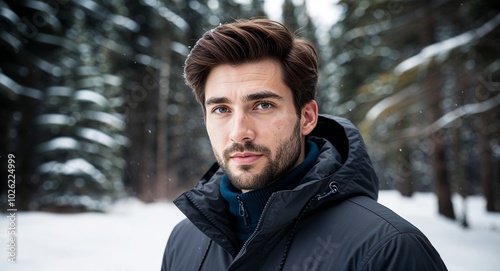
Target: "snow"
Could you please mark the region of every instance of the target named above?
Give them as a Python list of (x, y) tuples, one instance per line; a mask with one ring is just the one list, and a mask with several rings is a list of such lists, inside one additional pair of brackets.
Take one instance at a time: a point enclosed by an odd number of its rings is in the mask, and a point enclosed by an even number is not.
[[(60, 271), (65, 270), (80, 271), (106, 271), (159, 270), (166, 241), (172, 228), (184, 217), (173, 204), (165, 202), (145, 204), (135, 199), (126, 199), (116, 204), (106, 213), (58, 214), (39, 212), (17, 212), (17, 263), (7, 262), (8, 221), (6, 212), (1, 214), (0, 221), (0, 270), (5, 271), (36, 270), (41, 271)], [(484, 271), (500, 269), (500, 214), (487, 213), (484, 209), (485, 203), (482, 197), (470, 197), (466, 204), (470, 229), (464, 229), (456, 222), (437, 215), (437, 205), (435, 195), (428, 193), (417, 193), (413, 198), (405, 198), (393, 191), (381, 191), (379, 201), (401, 215), (423, 231), (431, 241), (442, 256), (450, 271), (480, 270)], [(461, 215), (464, 206), (459, 197), (454, 197), (455, 212)]]

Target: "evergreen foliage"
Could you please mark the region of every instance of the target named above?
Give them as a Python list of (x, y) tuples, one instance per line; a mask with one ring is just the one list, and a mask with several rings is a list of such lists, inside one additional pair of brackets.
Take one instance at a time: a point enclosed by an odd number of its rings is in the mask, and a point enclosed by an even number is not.
[[(116, 198), (132, 195), (146, 202), (169, 198), (194, 185), (214, 160), (204, 127), (202, 111), (183, 81), (183, 63), (191, 47), (205, 31), (234, 19), (264, 16), (263, 1), (207, 0), (182, 1), (178, 0), (88, 0), (12, 1), (0, 0), (0, 150), (1, 172), (6, 172), (7, 153), (16, 155), (18, 198), (20, 208), (63, 212), (84, 211), (102, 211)], [(306, 1), (284, 0), (282, 21), (317, 45), (320, 58), (320, 79), (317, 97), (321, 112), (350, 118), (362, 131), (384, 189), (398, 188), (404, 195), (411, 196), (414, 191), (437, 191), (440, 213), (451, 218), (455, 217), (450, 194), (484, 193), (490, 211), (500, 211), (500, 130), (500, 46), (500, 5), (495, 1), (400, 1), (388, 0), (338, 1), (342, 17), (332, 26), (318, 28), (306, 7)], [(0, 194), (6, 194), (6, 186), (0, 186)]]

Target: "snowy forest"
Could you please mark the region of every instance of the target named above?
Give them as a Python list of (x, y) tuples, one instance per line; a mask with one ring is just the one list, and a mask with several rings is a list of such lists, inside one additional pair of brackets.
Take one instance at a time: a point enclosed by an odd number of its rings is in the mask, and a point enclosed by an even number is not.
[[(183, 80), (183, 63), (190, 49), (205, 31), (238, 18), (267, 16), (264, 0), (139, 0), (40, 0), (0, 1), (0, 176), (8, 176), (9, 153), (15, 158), (16, 180), (16, 200), (19, 210), (40, 210), (60, 213), (90, 211), (102, 212), (117, 199), (133, 196), (146, 203), (169, 200), (194, 185), (214, 160), (203, 122), (203, 112)], [(353, 121), (362, 133), (379, 177), (381, 189), (397, 189), (402, 195), (410, 197), (416, 192), (435, 192), (440, 215), (453, 219), (457, 218), (451, 198), (457, 194), (464, 198), (471, 195), (483, 195), (487, 211), (500, 213), (500, 2), (495, 0), (434, 0), (412, 1), (385, 0), (339, 1), (333, 5), (340, 17), (331, 25), (320, 25), (310, 13), (304, 1), (283, 0), (279, 19), (316, 45), (320, 56), (320, 80), (317, 97), (320, 112), (345, 117)], [(8, 185), (4, 182), (0, 187), (1, 204), (6, 205)]]

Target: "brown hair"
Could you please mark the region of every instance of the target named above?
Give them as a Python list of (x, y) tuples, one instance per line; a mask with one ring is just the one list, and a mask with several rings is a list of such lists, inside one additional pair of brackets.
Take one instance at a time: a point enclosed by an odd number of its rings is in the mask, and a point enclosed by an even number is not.
[(318, 78), (318, 63), (316, 51), (311, 43), (294, 35), (286, 26), (278, 22), (266, 19), (252, 19), (248, 20), (238, 20), (232, 23), (222, 25), (206, 32), (197, 42), (186, 59), (184, 70), (184, 76), (187, 84), (194, 92), (197, 100), (205, 111), (205, 86), (208, 75), (213, 68), (222, 64), (230, 64), (235, 65), (262, 60), (266, 58), (272, 58), (280, 61), (283, 81), (291, 90), (294, 98), (294, 104), (298, 114), (305, 103), (314, 100)]

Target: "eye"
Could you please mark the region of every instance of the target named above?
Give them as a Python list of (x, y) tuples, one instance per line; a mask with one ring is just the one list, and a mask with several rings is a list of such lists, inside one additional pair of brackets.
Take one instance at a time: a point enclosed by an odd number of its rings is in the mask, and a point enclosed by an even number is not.
[(273, 106), (273, 104), (266, 102), (262, 102), (258, 104), (257, 103), (256, 109), (260, 109), (267, 110), (272, 108)]
[(219, 106), (220, 107), (215, 107), (212, 111), (213, 113), (218, 114), (224, 114), (229, 112), (229, 109), (228, 108)]

